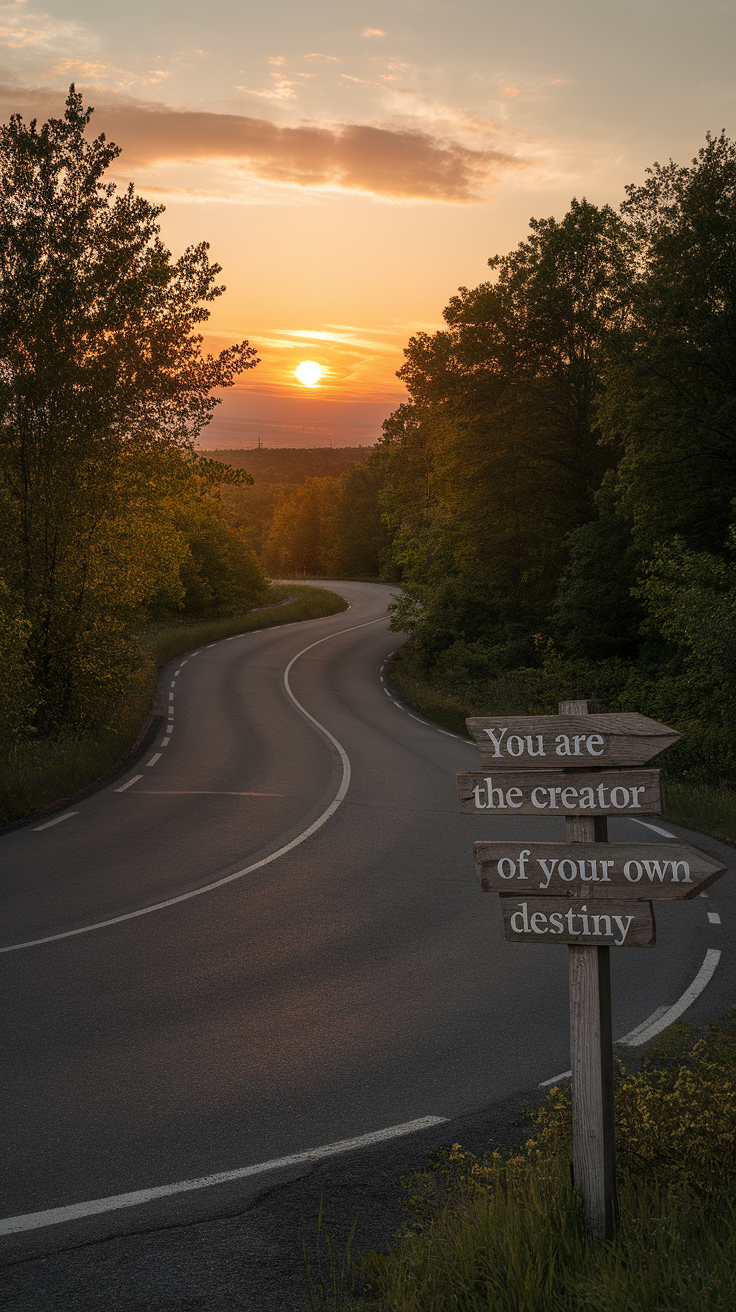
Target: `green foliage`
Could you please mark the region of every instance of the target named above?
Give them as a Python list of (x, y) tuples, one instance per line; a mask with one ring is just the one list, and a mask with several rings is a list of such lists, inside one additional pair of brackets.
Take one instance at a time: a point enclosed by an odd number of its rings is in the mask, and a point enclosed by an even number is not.
[(604, 437), (622, 451), (617, 480), (624, 508), (633, 521), (637, 541), (646, 550), (679, 534), (693, 549), (723, 552), (732, 499), (736, 493), (736, 377), (732, 366), (736, 350), (736, 146), (723, 134), (707, 141), (689, 167), (654, 164), (644, 185), (630, 187), (622, 212), (637, 253), (637, 274), (632, 280), (630, 317), (610, 339), (610, 368), (600, 414)]
[[(342, 1272), (339, 1303), (330, 1301), (328, 1288), (320, 1306), (392, 1312), (656, 1312), (732, 1309), (736, 1296), (736, 1210), (734, 1203), (736, 1172), (736, 1007), (725, 1020), (700, 1033), (687, 1026), (674, 1026), (664, 1038), (669, 1051), (648, 1054), (640, 1073), (628, 1074), (620, 1067), (615, 1091), (620, 1215), (616, 1239), (608, 1245), (587, 1239), (578, 1191), (571, 1187), (569, 1156), (571, 1113), (569, 1088), (552, 1088), (543, 1105), (531, 1114), (537, 1134), (520, 1150), (505, 1157), (494, 1150), (477, 1155), (456, 1144), (431, 1154), (431, 1168), (403, 1181), (403, 1207), (408, 1220), (386, 1252), (368, 1252), (354, 1259), (352, 1288)], [(340, 1263), (333, 1246), (333, 1268)]]
[(25, 618), (19, 602), (11, 596), (6, 584), (0, 578), (0, 667), (2, 671), (2, 680), (0, 684), (0, 745), (21, 741), (31, 735), (34, 716), (38, 707), (39, 695), (33, 684), (32, 671), (28, 658), (28, 641), (31, 629), (30, 622)]
[(71, 87), (64, 117), (38, 126), (15, 115), (0, 130), (0, 545), (7, 588), (28, 625), (27, 658), (38, 694), (37, 728), (50, 734), (87, 733), (93, 725), (113, 724), (115, 704), (124, 701), (138, 660), (132, 635), (152, 597), (166, 595), (176, 604), (183, 593), (179, 572), (190, 551), (165, 500), (176, 480), (167, 456), (190, 465), (189, 476), (207, 484), (213, 472), (189, 450), (217, 403), (212, 391), (232, 385), (236, 376), (257, 363), (254, 350), (242, 342), (213, 357), (202, 355), (199, 328), (223, 289), (215, 284), (220, 267), (209, 262), (206, 243), (189, 249), (175, 262), (159, 238), (158, 209), (128, 189), (120, 195), (104, 175), (120, 151), (102, 137), (89, 141), (85, 134), (92, 115)]

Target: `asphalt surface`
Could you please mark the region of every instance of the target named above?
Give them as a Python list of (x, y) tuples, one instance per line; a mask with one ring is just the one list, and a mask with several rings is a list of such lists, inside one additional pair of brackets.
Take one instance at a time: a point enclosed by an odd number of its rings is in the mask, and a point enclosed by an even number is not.
[[(246, 1308), (258, 1312), (302, 1307), (301, 1239), (313, 1244), (321, 1198), (328, 1232), (343, 1239), (359, 1212), (358, 1243), (384, 1244), (397, 1224), (398, 1175), (421, 1165), (432, 1143), (511, 1143), (521, 1103), (545, 1080), (569, 1068), (567, 952), (504, 942), (498, 899), (479, 890), (472, 861), (472, 841), (484, 837), (562, 840), (563, 820), (459, 816), (453, 777), (478, 764), (475, 746), (421, 719), (381, 679), (382, 664), (399, 641), (384, 618), (390, 587), (336, 582), (352, 609), (339, 615), (228, 639), (171, 661), (161, 677), (157, 707), (162, 727), (149, 755), (53, 824), (36, 822), (0, 837), (4, 947), (32, 944), (3, 954), (2, 1217), (22, 1216), (236, 1171), (430, 1116), (444, 1121), (414, 1134), (315, 1163), (301, 1162), (36, 1228), (32, 1220), (0, 1238), (1, 1308), (18, 1309)], [(620, 1037), (681, 995), (696, 977), (708, 949), (722, 949), (717, 971), (684, 1018), (700, 1021), (720, 1014), (735, 999), (736, 967), (729, 941), (736, 900), (730, 871), (702, 900), (656, 906), (658, 947), (613, 952), (614, 1036)], [(650, 822), (731, 863), (734, 849), (654, 819)], [(610, 821), (611, 840), (656, 839), (633, 821)]]

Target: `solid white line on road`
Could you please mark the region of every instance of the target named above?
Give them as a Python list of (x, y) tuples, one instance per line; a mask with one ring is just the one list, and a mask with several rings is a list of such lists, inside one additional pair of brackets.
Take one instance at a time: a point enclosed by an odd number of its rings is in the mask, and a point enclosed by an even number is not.
[(39, 832), (55, 825), (79, 813), (73, 811), (64, 814), (44, 823), (34, 828), (33, 832)]
[(704, 990), (713, 976), (721, 956), (721, 950), (709, 948), (697, 974), (689, 986), (675, 1004), (669, 1007), (657, 1009), (651, 1017), (617, 1042), (627, 1046), (640, 1046), (673, 1023), (686, 1011)]
[(569, 1070), (549, 1079), (543, 1081), (537, 1086), (540, 1088), (550, 1086), (561, 1080), (571, 1078), (572, 1072), (573, 1071)]
[(116, 793), (121, 793), (131, 787), (135, 783), (143, 777), (142, 775), (136, 775), (130, 779), (123, 785), (115, 790)]
[(711, 924), (720, 925), (721, 921), (719, 913), (710, 911), (706, 914), (708, 915), (708, 919)]
[(198, 1178), (83, 1202), (1, 1219), (0, 1234), (18, 1233), (139, 1205), (185, 1192), (189, 1192), (254, 1176), (274, 1170), (309, 1164), (420, 1131), (446, 1122), (447, 1117), (427, 1116), (415, 1120), (301, 1152), (253, 1165)]
[(626, 817), (633, 820), (634, 822), (650, 829), (662, 836), (670, 838), (676, 838), (676, 836), (668, 831), (666, 831), (659, 827), (643, 821), (634, 817)]
[(154, 755), (147, 763), (147, 767), (150, 767), (156, 764), (156, 762), (160, 759), (161, 753), (159, 752)]
[(134, 911), (75, 929), (37, 939), (14, 944), (0, 948), (0, 954), (42, 945), (109, 927), (174, 906), (215, 890), (239, 879), (271, 863), (292, 850), (314, 834), (337, 810), (347, 791), (350, 779), (350, 762), (342, 747), (326, 728), (307, 712), (295, 698), (288, 683), (288, 674), (297, 660), (308, 651), (321, 644), (349, 632), (386, 621), (383, 616), (378, 619), (341, 630), (305, 647), (291, 660), (284, 673), (284, 681), (287, 694), (303, 714), (318, 727), (335, 746), (340, 755), (343, 767), (343, 778), (334, 800), (316, 821), (291, 841), (271, 854), (242, 869), (196, 889)]

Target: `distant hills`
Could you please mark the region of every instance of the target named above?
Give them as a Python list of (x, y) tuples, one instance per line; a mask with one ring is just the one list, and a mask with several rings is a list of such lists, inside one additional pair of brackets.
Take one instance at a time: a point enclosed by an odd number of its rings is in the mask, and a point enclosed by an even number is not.
[(312, 477), (337, 477), (353, 466), (367, 459), (373, 447), (351, 447), (299, 447), (237, 449), (210, 449), (206, 451), (207, 458), (220, 460), (236, 468), (244, 468), (252, 474), (257, 484), (281, 485), (287, 487), (297, 486)]

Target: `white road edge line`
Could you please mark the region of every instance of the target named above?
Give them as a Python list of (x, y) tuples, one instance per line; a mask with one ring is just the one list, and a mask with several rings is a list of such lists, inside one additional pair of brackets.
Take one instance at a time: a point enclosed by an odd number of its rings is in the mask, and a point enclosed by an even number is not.
[(721, 957), (721, 950), (708, 948), (700, 968), (692, 982), (675, 1004), (666, 1008), (660, 1008), (647, 1020), (616, 1042), (627, 1046), (640, 1046), (666, 1028), (681, 1016), (704, 990), (712, 978)]
[(204, 1177), (83, 1202), (66, 1206), (0, 1219), (0, 1234), (18, 1233), (147, 1203), (158, 1199), (234, 1181), (278, 1169), (307, 1164), (413, 1133), (445, 1123), (447, 1118), (435, 1116), (427, 1116), (412, 1121), (265, 1162)]
[[(654, 1013), (616, 1043), (633, 1047), (642, 1045), (666, 1028), (681, 1016), (704, 990), (712, 978), (721, 956), (720, 950), (709, 948), (696, 976), (677, 1002), (670, 1007), (662, 1006), (656, 1009)], [(568, 1071), (539, 1083), (538, 1087), (543, 1088), (570, 1077), (572, 1072)]]
[(656, 826), (634, 817), (627, 817), (637, 823), (652, 830), (662, 836), (670, 838), (675, 838), (677, 836)]
[(334, 800), (312, 825), (280, 849), (243, 869), (191, 891), (128, 913), (75, 929), (37, 939), (10, 945), (0, 948), (0, 954), (42, 945), (102, 929), (174, 906), (229, 884), (271, 863), (295, 848), (317, 831), (335, 812), (346, 795), (350, 780), (350, 764), (346, 753), (333, 735), (301, 706), (290, 689), (288, 674), (297, 660), (308, 651), (321, 644), (345, 633), (384, 622), (385, 616), (377, 619), (338, 631), (310, 644), (295, 655), (284, 672), (284, 682), (287, 694), (300, 711), (332, 742), (338, 751), (343, 765), (343, 778)]
[(75, 811), (71, 811), (63, 814), (34, 828), (33, 832), (39, 832), (55, 825), (79, 813)]
[(572, 1074), (572, 1070), (567, 1071), (543, 1081), (537, 1086), (540, 1088), (550, 1086), (561, 1080), (571, 1078)]

